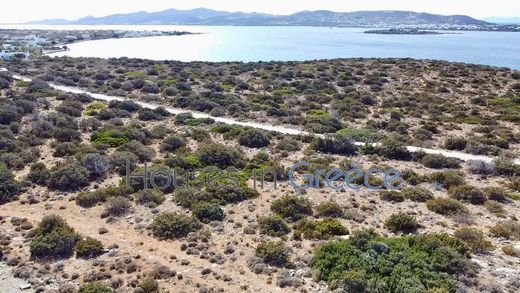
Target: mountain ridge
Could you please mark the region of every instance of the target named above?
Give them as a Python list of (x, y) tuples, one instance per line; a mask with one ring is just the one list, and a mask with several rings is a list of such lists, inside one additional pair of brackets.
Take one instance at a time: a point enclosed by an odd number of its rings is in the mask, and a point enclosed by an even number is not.
[(277, 25), (296, 26), (395, 26), (481, 26), (492, 25), (492, 23), (477, 19), (464, 15), (441, 15), (422, 12), (392, 10), (337, 12), (326, 10), (302, 11), (288, 15), (279, 15), (251, 12), (233, 12), (221, 11), (204, 8), (197, 8), (189, 10), (170, 9), (156, 12), (138, 12), (122, 14), (116, 14), (100, 17), (94, 17), (90, 16), (68, 21), (61, 19), (42, 20), (33, 22), (30, 24), (70, 24), (93, 25), (103, 24), (108, 25), (159, 24), (166, 25), (229, 25), (244, 26), (248, 25), (267, 26)]

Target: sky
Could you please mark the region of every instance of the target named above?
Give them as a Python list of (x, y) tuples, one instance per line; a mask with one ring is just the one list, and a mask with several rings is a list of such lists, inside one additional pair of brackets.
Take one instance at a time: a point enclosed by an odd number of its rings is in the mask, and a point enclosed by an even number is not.
[(520, 17), (520, 5), (519, 0), (388, 0), (240, 0), (181, 0), (177, 1), (167, 0), (15, 0), (2, 0), (0, 7), (0, 23), (18, 23), (37, 20), (55, 18), (75, 19), (86, 16), (103, 16), (118, 13), (125, 13), (141, 11), (153, 12), (173, 8), (179, 9), (208, 8), (227, 11), (259, 12), (277, 14), (288, 14), (304, 10), (331, 10), (341, 12), (364, 10), (409, 10), (419, 12), (425, 12), (449, 15), (454, 14), (465, 14), (476, 18), (497, 17)]

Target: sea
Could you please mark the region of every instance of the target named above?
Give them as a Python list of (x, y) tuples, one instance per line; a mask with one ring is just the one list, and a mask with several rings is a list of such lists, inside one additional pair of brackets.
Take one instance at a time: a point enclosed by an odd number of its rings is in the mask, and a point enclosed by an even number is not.
[(318, 60), (316, 59), (389, 57), (442, 60), (512, 68), (520, 70), (520, 33), (510, 32), (456, 31), (443, 32), (446, 34), (416, 35), (391, 35), (365, 34), (366, 28), (349, 28), (294, 26), (179, 26), (153, 25), (84, 26), (74, 25), (61, 26), (39, 25), (2, 25), (0, 28), (53, 29), (94, 29), (184, 31), (199, 33), (191, 35), (111, 39), (104, 40), (86, 41), (68, 45), (70, 51), (55, 53), (50, 56), (93, 57), (106, 58), (123, 57), (164, 60), (220, 62), (234, 61), (251, 62)]

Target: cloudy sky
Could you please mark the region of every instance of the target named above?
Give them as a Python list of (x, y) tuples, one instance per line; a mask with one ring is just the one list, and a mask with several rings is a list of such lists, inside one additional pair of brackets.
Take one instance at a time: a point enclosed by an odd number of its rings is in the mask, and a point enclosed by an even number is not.
[(166, 0), (82, 0), (78, 1), (70, 0), (2, 0), (0, 7), (0, 23), (15, 23), (52, 18), (59, 18), (74, 19), (88, 15), (101, 16), (117, 13), (124, 13), (140, 11), (158, 11), (171, 8), (182, 9), (189, 9), (202, 7), (228, 11), (263, 12), (277, 14), (288, 14), (303, 10), (314, 10), (323, 9), (343, 12), (361, 10), (408, 10), (444, 14), (464, 14), (479, 18), (495, 16), (510, 17), (520, 17), (520, 7), (519, 0), (384, 0), (237, 0), (182, 0), (178, 1)]

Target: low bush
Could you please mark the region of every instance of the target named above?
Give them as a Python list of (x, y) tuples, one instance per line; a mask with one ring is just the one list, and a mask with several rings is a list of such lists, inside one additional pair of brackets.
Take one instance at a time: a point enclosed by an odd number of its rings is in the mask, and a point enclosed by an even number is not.
[(468, 142), (467, 139), (460, 137), (448, 137), (445, 142), (444, 145), (445, 148), (449, 150), (456, 150), (461, 151), (465, 149)]
[(290, 233), (291, 229), (287, 223), (280, 216), (274, 215), (270, 215), (272, 216), (261, 217), (258, 221), (260, 233), (273, 237), (280, 237), (286, 235)]
[(427, 189), (420, 187), (407, 187), (402, 189), (402, 193), (405, 198), (416, 202), (425, 202), (433, 198), (433, 193)]
[(422, 157), (420, 162), (425, 166), (429, 168), (438, 169), (447, 168), (452, 169), (456, 169), (460, 168), (460, 164), (459, 160), (453, 158), (449, 158), (439, 154), (427, 154)]
[(353, 144), (350, 138), (344, 137), (338, 137), (322, 138), (318, 137), (313, 140), (310, 146), (311, 149), (320, 152), (333, 154), (344, 155), (348, 156), (355, 155), (357, 151), (357, 146)]
[(303, 197), (293, 196), (287, 196), (287, 195), (272, 202), (271, 207), (271, 211), (276, 214), (292, 222), (299, 220), (306, 216), (312, 215), (312, 205), (309, 200)]
[(246, 186), (240, 185), (236, 186), (230, 185), (223, 185), (225, 186), (211, 187), (207, 188), (207, 191), (211, 197), (213, 199), (227, 203), (235, 203), (240, 202), (246, 200), (255, 198), (259, 196), (259, 194), (257, 191)]
[(146, 189), (138, 192), (134, 196), (136, 203), (143, 205), (150, 205), (151, 203), (152, 207), (154, 207), (161, 204), (165, 201), (165, 197), (163, 192), (161, 190), (155, 189)]
[(94, 179), (103, 178), (106, 176), (110, 169), (110, 165), (108, 159), (104, 156), (97, 153), (88, 153), (83, 156), (81, 160), (82, 165), (88, 170), (90, 177)]
[(490, 228), (490, 232), (493, 236), (498, 237), (515, 240), (520, 240), (520, 223), (512, 221), (502, 221), (504, 222), (499, 222)]
[(48, 180), (50, 176), (50, 172), (47, 168), (45, 164), (40, 162), (37, 162), (31, 165), (30, 170), (27, 176), (27, 180), (28, 180), (33, 183), (40, 185), (47, 185)]
[(56, 189), (62, 191), (76, 191), (83, 187), (87, 186), (89, 183), (89, 177), (88, 170), (75, 161), (69, 161), (52, 168), (51, 170), (48, 183), (48, 188)]
[(319, 217), (323, 217), (340, 218), (344, 216), (344, 212), (342, 207), (337, 203), (332, 201), (327, 201), (329, 202), (323, 202), (319, 204), (315, 207), (315, 216)]
[(465, 181), (462, 173), (454, 171), (444, 171), (440, 172), (436, 172), (432, 173), (428, 176), (428, 181), (432, 183), (436, 183), (442, 185), (443, 187), (448, 189), (453, 186), (461, 185), (465, 184)]
[(406, 148), (405, 143), (397, 139), (392, 137), (393, 138), (388, 138), (381, 141), (381, 145), (377, 149), (380, 155), (389, 159), (400, 160), (406, 161), (411, 160), (412, 156), (410, 152)]
[(508, 200), (508, 193), (504, 189), (500, 187), (491, 186), (489, 187), (484, 187), (483, 191), (485, 195), (488, 200), (493, 200), (499, 202), (507, 202)]
[(111, 287), (104, 285), (100, 283), (86, 283), (88, 284), (83, 284), (79, 289), (78, 293), (113, 293), (115, 292)]
[(13, 200), (21, 191), (21, 187), (19, 183), (15, 180), (14, 176), (10, 170), (4, 165), (0, 163), (0, 204), (6, 203)]
[(159, 286), (158, 282), (151, 277), (146, 277), (142, 279), (138, 286), (142, 291), (140, 292), (147, 293), (159, 293)]
[(84, 238), (78, 241), (75, 248), (77, 257), (86, 258), (93, 258), (98, 256), (102, 254), (104, 249), (102, 244), (99, 240), (89, 237)]
[(519, 249), (512, 245), (507, 245), (503, 247), (502, 246), (502, 251), (507, 255), (515, 257), (520, 258), (520, 249)]
[(122, 196), (117, 196), (119, 197), (110, 198), (106, 204), (105, 213), (110, 216), (114, 216), (119, 217), (124, 215), (128, 213), (132, 205), (128, 199)]
[(297, 222), (294, 228), (296, 233), (301, 234), (304, 238), (309, 239), (329, 239), (335, 236), (345, 235), (349, 233), (347, 228), (340, 223), (337, 219), (331, 218), (327, 218), (320, 220), (315, 221), (315, 220), (305, 218)]
[(179, 137), (174, 135), (171, 135), (165, 138), (160, 146), (160, 151), (163, 152), (173, 152), (180, 148), (185, 147), (186, 143), (183, 139)]
[(414, 233), (419, 227), (419, 225), (414, 217), (401, 212), (397, 213), (393, 213), (385, 222), (385, 227), (394, 233), (402, 232), (403, 233)]
[(483, 232), (475, 228), (469, 227), (461, 227), (455, 231), (454, 236), (464, 241), (471, 251), (475, 253), (484, 253), (494, 249), (494, 248), (491, 242), (485, 239)]
[(412, 185), (417, 185), (425, 181), (425, 178), (417, 173), (410, 169), (406, 169), (401, 172), (401, 177), (408, 183)]
[(121, 175), (126, 175), (127, 169), (127, 165), (130, 172), (131, 172), (135, 169), (137, 164), (139, 163), (139, 159), (134, 153), (126, 151), (114, 151), (109, 158), (109, 162), (112, 167), (114, 171)]
[(199, 220), (203, 223), (209, 223), (212, 221), (222, 221), (224, 218), (224, 212), (220, 206), (214, 203), (208, 202), (198, 202), (193, 204), (191, 208), (193, 215)]
[(263, 131), (258, 129), (249, 129), (242, 133), (239, 138), (239, 144), (250, 148), (262, 148), (267, 147), (270, 143), (270, 139), (268, 135)]
[(100, 132), (96, 132), (92, 135), (91, 139), (94, 143), (110, 145), (108, 146), (112, 147), (118, 147), (130, 141), (129, 135), (126, 132), (117, 130), (105, 130)]
[(256, 256), (261, 258), (265, 263), (281, 267), (285, 266), (289, 264), (291, 251), (282, 241), (278, 241), (274, 242), (265, 242), (258, 245), (255, 252)]
[(195, 218), (175, 213), (163, 213), (156, 217), (150, 227), (154, 236), (160, 239), (175, 239), (187, 236), (189, 232), (194, 232), (202, 228), (202, 224)]
[(468, 213), (467, 208), (463, 204), (456, 200), (449, 198), (434, 198), (427, 201), (426, 205), (428, 209), (436, 213), (443, 215), (451, 216), (462, 213)]
[(453, 186), (449, 188), (448, 193), (449, 196), (457, 200), (474, 204), (482, 204), (486, 201), (486, 197), (484, 193), (475, 187), (468, 185), (459, 185), (457, 186)]
[(201, 145), (197, 152), (201, 162), (206, 165), (216, 166), (222, 169), (232, 166), (240, 168), (244, 165), (244, 159), (242, 153), (236, 149), (222, 144), (210, 143)]
[(359, 231), (347, 240), (341, 241), (328, 242), (320, 246), (315, 253), (315, 258), (312, 264), (317, 273), (317, 278), (329, 283), (331, 290), (336, 290), (344, 292), (454, 292), (457, 287), (457, 279), (465, 275), (471, 276), (475, 270), (471, 264), (467, 250), (463, 242), (445, 234), (430, 234), (394, 237), (382, 237), (371, 231)]
[(205, 192), (198, 191), (192, 188), (181, 188), (175, 190), (172, 195), (174, 202), (178, 205), (182, 207), (190, 209), (196, 203), (200, 201), (211, 201), (212, 197), (209, 193)]
[(74, 248), (80, 237), (61, 217), (54, 215), (50, 215), (44, 217), (34, 232), (34, 238), (31, 240), (30, 245), (31, 258), (64, 258), (72, 256)]
[(123, 184), (123, 186), (109, 186), (97, 189), (93, 191), (83, 192), (76, 196), (75, 201), (78, 205), (82, 207), (87, 208), (94, 206), (99, 203), (104, 202), (109, 198), (118, 197), (124, 197), (132, 193), (134, 191), (130, 188), (126, 188)]
[(297, 141), (293, 139), (287, 138), (283, 138), (277, 143), (275, 148), (279, 150), (284, 151), (290, 152), (299, 151), (301, 148), (301, 144)]
[(403, 202), (405, 199), (404, 195), (401, 192), (397, 191), (388, 191), (384, 190), (379, 192), (379, 196), (381, 200), (392, 202), (396, 203)]

